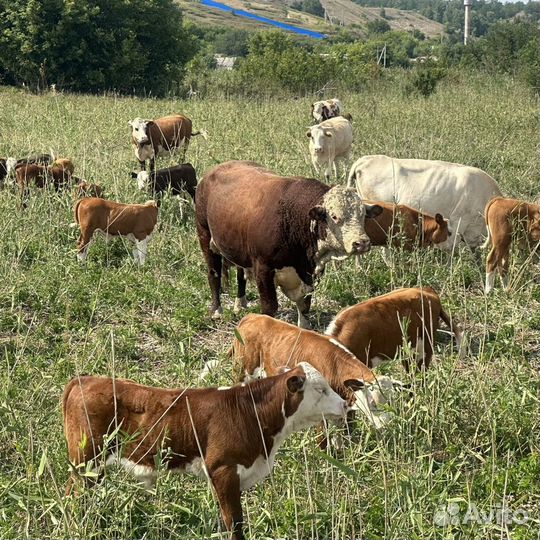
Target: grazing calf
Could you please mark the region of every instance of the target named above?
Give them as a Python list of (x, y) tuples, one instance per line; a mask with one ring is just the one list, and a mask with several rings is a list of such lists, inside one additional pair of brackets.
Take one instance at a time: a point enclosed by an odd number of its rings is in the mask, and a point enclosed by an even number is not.
[(493, 289), (495, 281), (495, 272), (498, 271), (505, 287), (507, 286), (507, 275), (509, 263), (510, 248), (513, 240), (516, 239), (519, 247), (533, 251), (537, 250), (540, 239), (540, 205), (515, 199), (496, 197), (489, 201), (485, 210), (485, 216), (488, 232), (488, 236), (484, 247), (491, 246), (486, 263), (486, 278), (485, 293), (487, 294)]
[(138, 118), (128, 122), (132, 129), (131, 136), (132, 143), (135, 155), (139, 162), (141, 171), (146, 169), (146, 161), (150, 160), (150, 171), (154, 170), (155, 162), (155, 158), (160, 155), (164, 155), (172, 153), (177, 150), (182, 148), (184, 158), (187, 151), (191, 137), (198, 135), (205, 137), (205, 132), (192, 132), (192, 120), (183, 115), (177, 114), (151, 120), (145, 120)]
[(312, 161), (314, 167), (318, 172), (320, 166), (326, 166), (325, 173), (325, 178), (329, 180), (333, 170), (337, 177), (336, 159), (347, 159), (350, 153), (353, 140), (352, 126), (349, 120), (340, 116), (326, 120), (308, 129), (306, 134), (309, 139), (309, 148)]
[(492, 198), (501, 195), (500, 189), (493, 178), (480, 169), (464, 165), (439, 161), (415, 159), (397, 159), (382, 155), (369, 155), (360, 158), (351, 167), (348, 180), (348, 187), (356, 186), (358, 193), (362, 198), (406, 205), (432, 215), (440, 213), (447, 219), (454, 235), (462, 239), (472, 248), (481, 245), (486, 234), (486, 229), (483, 214), (487, 202)]
[[(210, 480), (217, 496), (225, 526), (236, 540), (244, 539), (241, 494), (271, 473), (277, 451), (291, 433), (309, 427), (324, 418), (333, 419), (342, 418), (346, 412), (346, 403), (334, 392), (319, 372), (308, 364), (303, 363), (294, 369), (278, 376), (227, 389), (206, 388), (196, 389), (164, 389), (140, 385), (128, 380), (86, 376), (72, 379), (65, 387), (63, 399), (64, 429), (70, 461), (74, 469), (91, 463), (96, 468), (101, 454), (106, 464), (120, 464), (148, 485), (152, 484), (156, 476), (156, 463), (159, 459), (170, 472), (194, 474)], [(76, 473), (75, 469), (66, 491), (70, 492)], [(116, 433), (114, 439), (105, 443), (106, 435)], [(123, 445), (118, 433), (125, 434), (127, 439)]]
[(442, 215), (438, 213), (434, 216), (420, 212), (408, 206), (376, 201), (364, 201), (367, 203), (380, 205), (383, 210), (381, 214), (365, 223), (365, 229), (371, 241), (371, 246), (388, 246), (390, 238), (394, 246), (401, 246), (410, 252), (415, 245), (423, 247), (435, 246), (442, 249), (451, 249), (452, 245), (451, 238), (452, 234), (448, 227), (448, 221), (444, 219)]
[[(253, 162), (233, 161), (221, 164), (206, 172), (196, 190), (196, 218), (198, 238), (208, 267), (208, 278), (212, 294), (211, 317), (220, 317), (222, 312), (220, 297), (221, 287), (222, 259), (238, 267), (251, 268), (259, 291), (262, 312), (273, 316), (278, 308), (276, 285), (280, 285), (286, 296), (297, 304), (299, 326), (308, 326), (307, 317), (315, 278), (323, 273), (329, 260), (343, 260), (350, 256), (369, 251), (370, 243), (363, 227), (365, 218), (377, 215), (382, 210), (377, 206), (364, 205), (354, 191), (340, 186), (332, 187), (312, 179), (280, 176)], [(243, 269), (237, 273), (238, 290), (237, 305), (245, 305), (246, 280)]]
[(403, 386), (401, 382), (382, 376), (376, 377), (372, 371), (340, 343), (331, 337), (319, 334), (264, 315), (249, 314), (240, 321), (232, 347), (229, 353), (234, 357), (240, 379), (262, 377), (274, 375), (284, 367), (291, 368), (302, 362), (309, 361), (328, 381), (333, 390), (346, 400), (351, 411), (360, 410), (377, 429), (385, 423), (387, 416), (376, 408), (387, 401), (384, 393)]
[[(327, 327), (326, 334), (335, 338), (368, 366), (374, 368), (385, 360), (394, 358), (406, 338), (407, 342), (416, 349), (418, 368), (428, 368), (433, 352), (435, 333), (439, 326), (440, 317), (454, 333), (459, 348), (461, 346), (462, 334), (458, 324), (452, 324), (452, 320), (443, 309), (438, 295), (432, 287), (398, 289), (390, 293), (373, 298), (342, 310)], [(408, 358), (403, 358), (403, 364), (406, 369), (410, 368)]]
[(335, 98), (321, 101), (319, 101), (312, 103), (311, 108), (311, 114), (314, 120), (319, 123), (325, 120), (339, 116), (342, 114), (343, 107), (339, 99)]
[(179, 195), (185, 190), (195, 201), (195, 193), (197, 185), (197, 181), (195, 169), (190, 163), (183, 164), (158, 170), (149, 174), (148, 171), (132, 172), (131, 177), (137, 180), (138, 186), (140, 190), (147, 188), (154, 197), (160, 196), (170, 188), (172, 195)]
[(87, 183), (86, 181), (80, 181), (80, 183), (76, 186), (74, 195), (76, 198), (89, 197), (103, 198), (103, 188), (98, 184)]
[(29, 196), (29, 188), (32, 183), (39, 188), (44, 188), (51, 184), (53, 185), (56, 191), (66, 187), (71, 184), (71, 171), (59, 165), (54, 165), (48, 166), (37, 164), (25, 164), (16, 168), (16, 179), (20, 194), (23, 208), (27, 207), (27, 203)]
[(88, 251), (94, 232), (98, 231), (105, 234), (107, 238), (111, 236), (123, 236), (135, 242), (135, 246), (133, 250), (133, 256), (136, 263), (143, 265), (147, 254), (147, 244), (157, 222), (158, 210), (155, 201), (149, 201), (144, 204), (124, 204), (99, 198), (83, 198), (76, 202), (74, 209), (75, 220), (80, 226), (80, 234), (78, 242), (78, 258), (81, 262), (86, 260)]

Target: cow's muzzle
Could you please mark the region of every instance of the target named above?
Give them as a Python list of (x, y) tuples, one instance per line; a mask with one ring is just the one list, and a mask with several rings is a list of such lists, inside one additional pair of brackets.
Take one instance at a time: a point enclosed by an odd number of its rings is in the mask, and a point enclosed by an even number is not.
[(361, 239), (363, 240), (358, 240), (353, 242), (352, 245), (352, 252), (358, 254), (364, 253), (369, 251), (371, 246), (370, 244), (370, 240), (368, 239)]

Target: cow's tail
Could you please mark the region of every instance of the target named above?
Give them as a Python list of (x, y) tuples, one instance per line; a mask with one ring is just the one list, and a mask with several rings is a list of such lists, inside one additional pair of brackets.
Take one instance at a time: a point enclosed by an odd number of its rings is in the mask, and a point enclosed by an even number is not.
[(484, 249), (488, 248), (491, 242), (491, 233), (488, 223), (487, 225), (487, 237), (484, 243), (481, 247), (481, 249)]
[(79, 206), (84, 199), (82, 198), (76, 202), (76, 203), (74, 207), (74, 214), (75, 222), (70, 224), (70, 228), (76, 228), (79, 223), (79, 217), (78, 212)]
[(355, 165), (353, 165), (350, 171), (348, 176), (347, 187), (350, 188), (355, 188), (356, 181), (357, 177), (356, 169)]
[(84, 375), (80, 375), (73, 378), (69, 381), (64, 390), (62, 400), (62, 410), (63, 416), (65, 419), (67, 401), (70, 393), (75, 386), (81, 384), (81, 379)]
[(480, 248), (484, 249), (488, 248), (491, 242), (492, 238), (490, 229), (489, 224), (488, 213), (491, 206), (495, 199), (499, 198), (497, 197), (493, 197), (495, 198), (490, 199), (486, 205), (484, 212), (484, 216), (486, 223), (487, 233), (487, 237), (484, 243)]
[(440, 317), (444, 323), (449, 327), (450, 331), (454, 334), (460, 358), (464, 356), (465, 351), (464, 342), (464, 333), (461, 327), (457, 321), (452, 319), (444, 310), (441, 306)]
[(206, 130), (202, 129), (196, 132), (192, 132), (191, 136), (193, 137), (196, 136), (201, 135), (205, 141), (208, 140), (208, 134)]

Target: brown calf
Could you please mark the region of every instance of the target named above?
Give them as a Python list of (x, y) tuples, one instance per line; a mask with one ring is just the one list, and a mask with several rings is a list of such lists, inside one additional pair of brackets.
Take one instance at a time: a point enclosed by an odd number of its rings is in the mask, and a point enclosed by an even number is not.
[(30, 186), (32, 182), (37, 188), (44, 188), (49, 185), (52, 184), (57, 192), (71, 183), (71, 169), (66, 169), (61, 165), (51, 165), (49, 166), (37, 164), (25, 164), (16, 168), (16, 179), (20, 194), (23, 208), (27, 206)]
[[(326, 330), (326, 334), (333, 337), (345, 346), (363, 362), (370, 367), (374, 368), (386, 359), (394, 358), (403, 342), (405, 336), (410, 345), (416, 349), (418, 357), (418, 367), (428, 367), (432, 357), (435, 333), (439, 326), (439, 317), (443, 320), (455, 334), (458, 348), (461, 344), (461, 330), (443, 310), (439, 296), (431, 287), (397, 289), (390, 293), (373, 298), (342, 310), (334, 319)], [(409, 359), (403, 358), (403, 366), (409, 371)]]
[[(156, 475), (156, 458), (161, 454), (164, 467), (173, 472), (188, 472), (210, 480), (216, 492), (224, 522), (234, 539), (243, 539), (242, 524), (241, 491), (248, 489), (270, 474), (277, 451), (287, 436), (293, 432), (313, 425), (323, 417), (333, 419), (345, 416), (346, 404), (329, 386), (326, 380), (310, 364), (303, 364), (278, 376), (228, 389), (167, 389), (143, 386), (127, 380), (85, 376), (71, 380), (65, 387), (63, 399), (64, 429), (70, 461), (75, 470), (66, 491), (70, 493), (77, 467), (90, 462), (96, 467), (101, 456), (105, 465), (119, 463), (148, 484), (152, 484)], [(114, 433), (126, 434), (128, 440), (123, 443), (118, 435), (105, 446), (105, 436)]]
[(381, 391), (392, 390), (394, 386), (403, 386), (400, 382), (381, 376), (376, 377), (372, 371), (340, 343), (331, 337), (319, 334), (264, 315), (250, 314), (242, 318), (236, 330), (242, 341), (235, 337), (230, 353), (234, 357), (241, 379), (262, 377), (274, 375), (284, 367), (293, 367), (302, 362), (310, 362), (328, 381), (333, 390), (346, 400), (351, 410), (361, 410), (376, 428), (381, 427), (387, 418), (376, 407), (386, 401)]
[(75, 188), (74, 195), (76, 198), (89, 197), (103, 198), (103, 188), (98, 184), (90, 184), (85, 181), (81, 181)]
[(382, 214), (370, 220), (366, 220), (365, 227), (366, 232), (370, 238), (372, 246), (387, 246), (391, 239), (393, 246), (400, 246), (409, 251), (416, 245), (424, 247), (435, 246), (443, 248), (447, 245), (452, 234), (448, 228), (448, 221), (444, 219), (442, 215), (438, 213), (434, 216), (420, 212), (408, 206), (376, 201), (364, 201), (370, 204), (377, 204), (383, 208)]
[(486, 278), (485, 293), (487, 294), (493, 289), (495, 281), (495, 271), (499, 272), (504, 285), (506, 286), (510, 249), (513, 239), (517, 240), (519, 247), (533, 251), (537, 249), (540, 238), (540, 205), (514, 199), (497, 197), (490, 200), (486, 206), (485, 216), (488, 232), (488, 236), (484, 248), (491, 244), (491, 248), (487, 257), (486, 266)]
[(158, 210), (155, 201), (149, 201), (144, 204), (124, 204), (93, 197), (80, 199), (75, 205), (74, 210), (75, 219), (81, 230), (78, 242), (78, 257), (80, 261), (86, 260), (88, 251), (94, 232), (99, 231), (109, 236), (123, 236), (135, 242), (133, 253), (134, 259), (136, 263), (143, 265), (146, 258), (148, 240), (157, 222)]

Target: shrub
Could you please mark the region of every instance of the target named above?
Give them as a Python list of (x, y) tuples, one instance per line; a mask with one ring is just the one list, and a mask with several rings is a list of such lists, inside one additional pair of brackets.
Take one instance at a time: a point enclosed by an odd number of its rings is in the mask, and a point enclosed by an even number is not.
[(420, 95), (426, 98), (434, 93), (438, 82), (446, 75), (446, 71), (442, 68), (436, 67), (420, 67), (414, 70), (413, 70), (409, 81), (405, 88), (406, 94), (415, 94)]
[(33, 89), (45, 88), (51, 83), (73, 91), (96, 92), (104, 91), (165, 93), (173, 83), (181, 79), (183, 66), (194, 52), (194, 43), (182, 26), (182, 13), (173, 0), (73, 0), (66, 2), (59, 0), (0, 0), (0, 65), (4, 66), (4, 76), (20, 84), (24, 82)]

